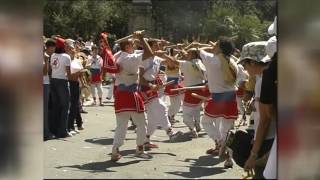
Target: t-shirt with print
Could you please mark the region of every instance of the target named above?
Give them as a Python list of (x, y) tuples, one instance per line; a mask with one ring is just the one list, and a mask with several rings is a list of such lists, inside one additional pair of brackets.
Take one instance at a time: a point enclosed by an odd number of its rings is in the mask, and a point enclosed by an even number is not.
[(69, 55), (65, 53), (59, 54), (54, 53), (51, 57), (51, 61), (50, 64), (52, 68), (52, 78), (59, 79), (63, 79), (67, 80), (67, 74), (66, 67), (71, 65), (71, 59)]
[(90, 65), (91, 78), (92, 82), (101, 82), (102, 80), (102, 73), (103, 59), (98, 55), (96, 56), (91, 56), (88, 60), (88, 62)]
[(235, 91), (236, 90), (236, 86), (234, 85), (229, 85), (225, 83), (222, 68), (221, 62), (219, 58), (215, 55), (211, 53), (209, 53), (203, 50), (200, 50), (200, 56), (206, 68), (206, 70), (208, 81), (209, 91), (212, 93), (219, 93), (231, 91)]
[(90, 56), (89, 60), (88, 58), (88, 62), (91, 66), (89, 67), (92, 69), (99, 69), (101, 70), (102, 65), (103, 67), (103, 60), (101, 56), (97, 55), (96, 57), (92, 56)]

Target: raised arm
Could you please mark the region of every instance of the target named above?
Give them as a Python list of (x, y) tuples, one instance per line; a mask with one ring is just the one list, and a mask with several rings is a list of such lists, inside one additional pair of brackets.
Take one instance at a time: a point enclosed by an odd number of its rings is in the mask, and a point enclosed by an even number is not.
[(153, 53), (151, 49), (151, 48), (144, 37), (142, 31), (136, 31), (135, 33), (134, 31), (133, 37), (137, 38), (140, 42), (141, 43), (144, 50), (143, 57), (142, 59), (144, 60), (149, 58), (155, 55)]

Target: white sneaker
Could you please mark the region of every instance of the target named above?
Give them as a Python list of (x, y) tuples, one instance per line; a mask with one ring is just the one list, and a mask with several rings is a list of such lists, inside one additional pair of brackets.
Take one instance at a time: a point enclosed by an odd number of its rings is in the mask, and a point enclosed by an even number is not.
[(233, 162), (231, 158), (228, 158), (224, 163), (224, 168), (232, 168), (233, 166)]
[(175, 132), (171, 131), (168, 135), (169, 135), (170, 141), (175, 141), (179, 136), (183, 135), (183, 132), (179, 131)]
[(136, 152), (135, 156), (138, 157), (145, 159), (150, 159), (153, 157), (145, 151), (136, 151)]
[(69, 133), (73, 136), (77, 134), (77, 132), (73, 130), (69, 131)]

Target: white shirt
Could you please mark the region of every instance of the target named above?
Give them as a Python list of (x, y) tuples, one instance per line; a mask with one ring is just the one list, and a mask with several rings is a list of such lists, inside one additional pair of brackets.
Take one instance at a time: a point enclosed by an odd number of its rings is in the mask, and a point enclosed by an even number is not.
[(151, 81), (155, 80), (160, 68), (161, 64), (161, 63), (163, 60), (162, 58), (155, 56), (147, 59), (142, 62), (142, 65), (145, 71), (143, 75), (144, 79), (148, 80), (146, 81)]
[(98, 56), (93, 57), (95, 56), (90, 56), (88, 60), (89, 65), (90, 63), (90, 68), (93, 69), (101, 69), (101, 68), (103, 65), (103, 60), (101, 56), (97, 55)]
[(83, 69), (84, 69), (82, 64), (81, 63), (80, 59), (74, 59), (73, 61), (72, 59), (70, 70), (71, 68), (71, 74), (81, 71)]
[[(117, 61), (120, 56), (122, 52), (123, 51), (119, 51), (115, 53), (114, 56), (115, 62), (117, 62)], [(115, 85), (119, 85), (119, 81), (118, 83), (119, 79), (119, 74), (117, 73), (114, 74), (115, 80)]]
[[(256, 75), (255, 93), (255, 98), (254, 105), (256, 110), (257, 111), (253, 112), (254, 120), (254, 128), (255, 132), (254, 137), (254, 141), (256, 138), (256, 134), (257, 130), (260, 120), (260, 115), (259, 100), (258, 102), (257, 98), (260, 98), (261, 89), (262, 77), (261, 75)], [(267, 135), (265, 139), (270, 139), (274, 138), (275, 135), (276, 125), (274, 120), (272, 120), (270, 124), (270, 126)]]
[(209, 53), (203, 50), (200, 50), (200, 56), (203, 61), (204, 66), (205, 64), (207, 74), (209, 90), (212, 93), (219, 93), (231, 91), (235, 91), (236, 90), (236, 86), (232, 85), (232, 86), (225, 83), (221, 63), (219, 57), (211, 53)]
[(50, 62), (52, 69), (52, 78), (60, 79), (64, 79), (67, 80), (67, 76), (66, 67), (71, 65), (71, 59), (69, 55), (65, 53), (60, 54), (56, 54), (54, 53), (51, 57), (51, 62)]
[(141, 66), (143, 53), (137, 53), (136, 50), (133, 54), (129, 54), (125, 52), (121, 52), (121, 53), (117, 59), (117, 63), (120, 67), (120, 72), (117, 74), (116, 79), (116, 85), (123, 84), (124, 84), (127, 86), (131, 85), (138, 82), (139, 66)]
[(241, 64), (238, 64), (238, 69), (237, 80), (236, 80), (238, 85), (239, 82), (245, 81), (248, 81), (249, 80), (249, 76), (247, 72)]
[(179, 59), (179, 63), (181, 71), (184, 75), (184, 80), (183, 82), (185, 86), (190, 86), (199, 84), (204, 83), (204, 76), (203, 72), (204, 66), (201, 61), (200, 59), (194, 59), (190, 61), (180, 60)]
[(268, 159), (266, 166), (263, 173), (264, 178), (269, 179), (277, 179), (277, 137), (275, 137), (270, 153)]
[[(43, 75), (43, 84), (50, 84), (49, 75), (47, 74), (45, 75)], [(48, 59), (49, 57), (49, 56), (46, 52), (45, 55)], [(45, 65), (45, 62), (43, 62), (43, 65)]]

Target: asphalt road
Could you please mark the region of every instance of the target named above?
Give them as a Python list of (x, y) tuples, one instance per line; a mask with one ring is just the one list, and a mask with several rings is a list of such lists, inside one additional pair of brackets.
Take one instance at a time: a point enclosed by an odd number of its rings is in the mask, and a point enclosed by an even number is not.
[[(222, 162), (217, 157), (213, 157), (205, 154), (206, 150), (213, 146), (213, 142), (206, 134), (203, 129), (199, 134), (199, 138), (190, 140), (185, 134), (178, 142), (170, 143), (164, 130), (157, 130), (152, 138), (153, 142), (159, 144), (160, 148), (149, 151), (153, 158), (148, 160), (139, 158), (134, 156), (135, 150), (135, 139), (136, 135), (134, 131), (127, 131), (126, 142), (120, 149), (123, 156), (117, 163), (110, 161), (110, 155), (112, 146), (114, 131), (116, 124), (115, 116), (112, 101), (107, 101), (104, 107), (96, 106), (89, 106), (84, 109), (90, 113), (82, 114), (85, 129), (81, 133), (69, 138), (51, 140), (44, 142), (44, 177), (47, 178), (97, 179), (121, 178), (122, 179), (135, 178), (142, 179), (172, 179), (191, 178), (195, 179), (202, 178), (208, 179), (235, 178), (241, 178), (243, 170), (235, 164), (232, 169), (225, 169)], [(180, 112), (176, 117), (180, 122), (174, 125), (175, 128), (184, 132), (188, 132), (187, 127), (183, 124)]]

